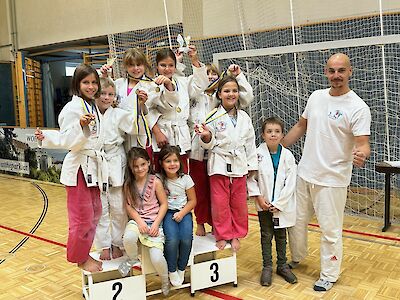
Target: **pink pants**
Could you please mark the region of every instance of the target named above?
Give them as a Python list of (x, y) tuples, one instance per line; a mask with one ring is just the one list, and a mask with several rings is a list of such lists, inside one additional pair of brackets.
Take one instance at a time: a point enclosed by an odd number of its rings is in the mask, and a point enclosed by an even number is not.
[[(161, 152), (153, 152), (153, 160), (154, 172), (156, 173), (160, 173), (161, 167), (160, 163), (159, 162), (159, 153)], [(181, 161), (183, 165), (183, 171), (186, 175), (187, 174), (189, 173), (188, 162), (188, 154), (181, 154), (180, 157)]]
[(197, 224), (203, 224), (207, 223), (212, 226), (211, 208), (210, 191), (210, 186), (209, 177), (207, 173), (207, 161), (201, 161), (190, 159), (189, 162), (190, 170), (190, 174), (195, 184), (195, 188), (197, 203), (194, 209)]
[(234, 238), (242, 238), (246, 236), (248, 231), (248, 218), (247, 201), (246, 180), (246, 176), (236, 178), (232, 178), (222, 175), (212, 175), (210, 178), (211, 206), (212, 210), (212, 218), (214, 233), (216, 240), (230, 240)]
[(97, 224), (101, 216), (102, 208), (99, 189), (97, 186), (93, 187), (87, 187), (82, 170), (79, 168), (77, 176), (77, 186), (66, 186), (67, 196), (67, 204), (69, 224), (69, 232), (67, 246), (67, 261), (75, 263), (84, 263), (88, 258), (95, 234)]

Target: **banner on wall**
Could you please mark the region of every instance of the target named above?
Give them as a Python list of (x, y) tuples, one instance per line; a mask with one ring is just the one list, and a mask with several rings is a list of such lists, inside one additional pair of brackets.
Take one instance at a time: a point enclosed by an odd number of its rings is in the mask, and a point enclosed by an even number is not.
[(35, 129), (31, 128), (21, 129), (23, 128), (0, 127), (0, 173), (22, 176), (34, 179), (52, 182), (59, 183), (60, 174), (63, 160), (68, 152), (67, 150), (51, 149), (39, 148), (34, 133)]
[(0, 159), (0, 170), (16, 173), (29, 174), (29, 163), (27, 162), (14, 161), (12, 160)]

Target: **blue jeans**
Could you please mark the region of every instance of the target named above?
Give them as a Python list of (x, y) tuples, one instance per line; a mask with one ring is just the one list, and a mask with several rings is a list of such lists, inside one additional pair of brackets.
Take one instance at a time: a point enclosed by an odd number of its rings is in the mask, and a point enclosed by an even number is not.
[(165, 240), (164, 255), (166, 259), (168, 266), (168, 271), (173, 272), (177, 271), (177, 268), (182, 271), (186, 268), (189, 258), (192, 246), (193, 234), (193, 222), (191, 213), (186, 214), (183, 218), (179, 223), (172, 219), (174, 213), (178, 211), (175, 210), (168, 210), (164, 218), (163, 225)]

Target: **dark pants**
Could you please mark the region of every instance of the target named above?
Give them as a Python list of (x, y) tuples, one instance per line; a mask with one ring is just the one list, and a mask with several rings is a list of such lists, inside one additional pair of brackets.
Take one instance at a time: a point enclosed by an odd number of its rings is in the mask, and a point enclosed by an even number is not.
[(286, 253), (286, 228), (274, 229), (272, 218), (273, 214), (267, 211), (258, 211), (258, 217), (260, 226), (261, 242), (262, 253), (263, 261), (263, 267), (272, 266), (272, 242), (273, 236), (275, 236), (275, 240), (277, 256), (277, 267), (283, 266), (287, 262)]

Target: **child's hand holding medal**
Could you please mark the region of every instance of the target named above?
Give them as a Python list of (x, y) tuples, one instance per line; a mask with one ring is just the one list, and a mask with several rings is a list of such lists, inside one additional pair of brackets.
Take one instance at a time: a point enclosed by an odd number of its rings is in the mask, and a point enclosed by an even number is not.
[(96, 117), (94, 114), (88, 113), (83, 115), (80, 118), (80, 123), (81, 127), (87, 126), (89, 125), (93, 126), (95, 125), (95, 121)]

